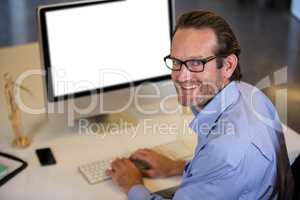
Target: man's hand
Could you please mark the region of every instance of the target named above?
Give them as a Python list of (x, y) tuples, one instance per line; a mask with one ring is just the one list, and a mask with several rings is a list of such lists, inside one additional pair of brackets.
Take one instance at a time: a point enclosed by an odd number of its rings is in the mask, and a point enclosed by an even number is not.
[(150, 165), (150, 169), (142, 171), (143, 175), (149, 177), (153, 178), (156, 177), (168, 177), (178, 175), (182, 175), (185, 165), (185, 161), (176, 161), (169, 158), (154, 151), (150, 149), (142, 149), (138, 150), (130, 156), (130, 160), (141, 160), (145, 161)]
[(107, 175), (112, 177), (113, 182), (116, 184), (127, 194), (131, 187), (135, 185), (143, 184), (142, 178), (142, 174), (141, 173), (131, 161), (127, 159), (117, 159), (111, 163), (111, 169), (106, 171)]

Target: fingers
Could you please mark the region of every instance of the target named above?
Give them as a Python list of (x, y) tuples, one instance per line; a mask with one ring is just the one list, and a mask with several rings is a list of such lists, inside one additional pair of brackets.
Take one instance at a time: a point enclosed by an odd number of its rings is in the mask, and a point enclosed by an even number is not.
[(148, 152), (144, 151), (146, 150), (140, 149), (136, 151), (132, 154), (131, 154), (130, 158), (135, 157), (137, 155), (141, 155), (146, 156)]
[(153, 157), (150, 152), (148, 152), (144, 150), (138, 150), (138, 151), (131, 155), (129, 159), (132, 160), (143, 160), (149, 163), (150, 164), (152, 164), (154, 161)]
[(143, 176), (150, 177), (151, 178), (156, 177), (156, 172), (155, 171), (150, 169), (151, 170), (143, 170), (142, 172)]
[(141, 154), (147, 155), (150, 154), (154, 152), (153, 150), (146, 148), (142, 148), (144, 149), (139, 149), (132, 154), (133, 155), (138, 154), (136, 153)]
[(123, 160), (119, 158), (118, 158), (112, 162), (111, 165), (111, 169), (117, 171), (122, 167)]
[(118, 158), (111, 163), (111, 168), (110, 172), (115, 172), (113, 171), (117, 172), (115, 171), (119, 172), (117, 171), (125, 170), (129, 167), (135, 167), (135, 165), (128, 159), (122, 158)]
[(155, 162), (152, 158), (148, 157), (140, 156), (138, 155), (136, 156), (132, 158), (131, 157), (132, 162), (136, 162), (137, 160), (137, 163), (146, 163), (141, 165), (145, 165), (146, 168), (150, 168), (148, 167), (152, 168), (155, 164)]
[(124, 159), (124, 164), (128, 167), (135, 167), (134, 163), (128, 159)]
[(148, 156), (140, 152), (137, 152), (133, 154), (129, 157), (130, 160), (134, 159), (132, 160), (137, 159), (142, 159)]
[[(133, 162), (128, 159), (122, 158), (118, 158), (111, 163), (111, 169), (107, 170), (106, 173), (107, 175), (112, 177), (113, 181), (114, 180), (118, 179), (118, 177), (122, 176), (127, 173), (129, 169), (135, 168), (138, 170), (134, 164)], [(143, 174), (141, 175), (152, 178), (157, 176), (157, 170), (151, 169), (147, 170), (141, 170), (139, 171)], [(151, 165), (151, 158), (148, 157), (143, 154), (144, 153), (138, 152), (134, 157), (137, 159), (145, 160), (147, 162)]]

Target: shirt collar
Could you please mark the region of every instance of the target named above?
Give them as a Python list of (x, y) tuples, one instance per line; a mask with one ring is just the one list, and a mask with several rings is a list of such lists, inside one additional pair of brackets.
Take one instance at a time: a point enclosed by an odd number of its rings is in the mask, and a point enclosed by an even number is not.
[(235, 81), (232, 81), (221, 90), (199, 113), (195, 108), (192, 107), (192, 110), (195, 116), (195, 117), (190, 124), (190, 128), (196, 133), (200, 135), (200, 134), (207, 137), (207, 136), (213, 127), (214, 128), (218, 119), (224, 111), (232, 105), (236, 103), (238, 99), (240, 94)]

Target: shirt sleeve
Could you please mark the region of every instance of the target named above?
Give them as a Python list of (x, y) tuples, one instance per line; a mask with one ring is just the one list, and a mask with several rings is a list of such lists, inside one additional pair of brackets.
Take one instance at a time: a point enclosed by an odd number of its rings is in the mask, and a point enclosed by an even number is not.
[(177, 190), (173, 199), (184, 200), (213, 200), (236, 199), (252, 199), (250, 198), (244, 198), (241, 192), (241, 188), (240, 184), (237, 180), (241, 181), (236, 178), (239, 174), (239, 170), (234, 170), (221, 174), (223, 175), (217, 175), (213, 180), (209, 181), (201, 180), (196, 173), (193, 177), (194, 181), (189, 182), (182, 187)]
[(128, 200), (167, 200), (169, 199), (165, 199), (158, 195), (152, 194), (150, 192), (145, 186), (141, 185), (136, 185), (131, 188), (128, 193)]
[[(243, 162), (244, 158), (244, 152), (241, 148), (228, 148), (227, 143), (232, 144), (231, 137), (224, 138), (221, 140), (215, 139), (214, 141), (208, 144), (201, 150), (199, 152), (191, 163), (187, 170), (180, 188), (177, 190), (173, 199), (188, 200), (212, 200), (235, 199), (243, 199), (242, 195), (244, 179), (246, 178), (243, 174), (244, 170), (244, 166)], [(235, 150), (239, 149), (239, 151)]]

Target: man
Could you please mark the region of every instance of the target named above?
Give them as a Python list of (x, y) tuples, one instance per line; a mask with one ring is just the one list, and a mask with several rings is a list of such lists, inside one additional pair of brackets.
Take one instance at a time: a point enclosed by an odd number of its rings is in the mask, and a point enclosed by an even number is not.
[[(179, 19), (173, 36), (170, 56), (165, 57), (166, 66), (172, 70), (172, 79), (177, 90), (179, 102), (184, 106), (191, 106), (195, 116), (190, 126), (198, 136), (198, 142), (193, 159), (188, 162), (171, 160), (148, 149), (137, 150), (129, 159), (117, 159), (111, 165), (111, 170), (106, 171), (113, 181), (121, 187), (128, 195), (128, 200), (162, 200), (161, 196), (153, 195), (142, 185), (142, 175), (150, 177), (166, 177), (183, 174), (182, 183), (174, 195), (173, 200), (246, 199), (288, 199), (292, 198), (293, 185), (285, 143), (280, 123), (275, 109), (270, 101), (264, 94), (248, 84), (238, 81), (241, 77), (239, 62), (240, 46), (233, 32), (225, 20), (209, 11), (193, 11), (182, 15)], [(135, 159), (144, 160), (152, 167), (148, 170), (139, 171), (131, 161)]]

